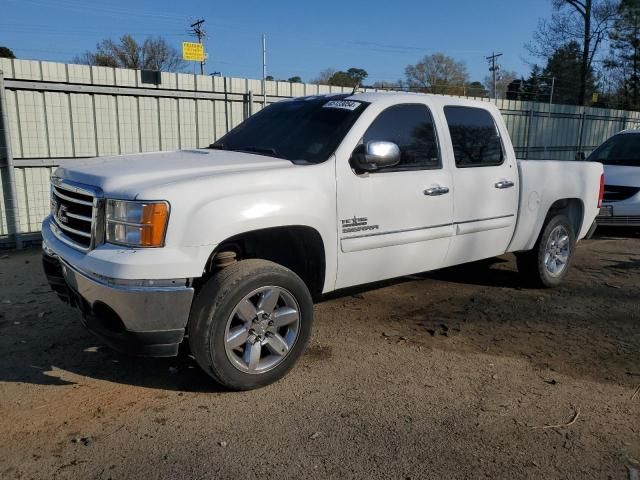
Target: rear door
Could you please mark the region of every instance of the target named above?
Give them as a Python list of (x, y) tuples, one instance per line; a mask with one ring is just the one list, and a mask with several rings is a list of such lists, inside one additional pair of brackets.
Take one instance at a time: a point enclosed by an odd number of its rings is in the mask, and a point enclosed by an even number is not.
[[(337, 288), (369, 282), (442, 267), (452, 233), (453, 191), (450, 172), (442, 157), (432, 111), (427, 104), (417, 99), (415, 103), (395, 104), (389, 106), (371, 105), (361, 120), (367, 123), (358, 125), (363, 131), (357, 135), (357, 140), (336, 157), (339, 250)], [(397, 166), (367, 173), (354, 171), (349, 162), (349, 156), (359, 142), (388, 141), (398, 144), (401, 151), (401, 160)]]
[(503, 122), (495, 122), (494, 115), (500, 115), (486, 108), (455, 105), (445, 105), (443, 109), (448, 131), (447, 145), (455, 161), (452, 167), (452, 178), (455, 188), (453, 203), (453, 220), (455, 231), (446, 259), (448, 266), (500, 255), (506, 251), (514, 232), (518, 202), (518, 169)]

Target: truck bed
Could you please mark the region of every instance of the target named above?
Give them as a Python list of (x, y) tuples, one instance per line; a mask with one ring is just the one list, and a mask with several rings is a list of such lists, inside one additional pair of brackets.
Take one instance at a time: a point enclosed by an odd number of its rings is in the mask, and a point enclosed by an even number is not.
[(532, 249), (536, 241), (547, 213), (557, 198), (571, 199), (580, 203), (584, 215), (576, 219), (576, 240), (584, 238), (598, 213), (598, 194), (603, 168), (601, 164), (593, 162), (549, 160), (518, 160), (519, 179), (520, 183), (519, 192), (519, 208), (515, 232), (508, 249), (509, 252), (523, 251)]

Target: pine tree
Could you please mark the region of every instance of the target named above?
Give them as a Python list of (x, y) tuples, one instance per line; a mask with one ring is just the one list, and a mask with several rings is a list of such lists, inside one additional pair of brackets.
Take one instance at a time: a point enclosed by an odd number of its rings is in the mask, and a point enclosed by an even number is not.
[(590, 99), (596, 88), (596, 80), (592, 66), (587, 68), (584, 85), (584, 93), (582, 88), (576, 89), (574, 85), (577, 78), (581, 78), (583, 68), (581, 47), (578, 42), (573, 41), (557, 49), (548, 60), (547, 64), (542, 72), (543, 84), (544, 84), (540, 91), (544, 91), (546, 101), (550, 93), (550, 79), (555, 76), (556, 82), (556, 86), (554, 94), (554, 103), (579, 105), (583, 104), (582, 97), (583, 94)]
[(610, 36), (613, 59), (609, 62), (609, 66), (619, 71), (622, 77), (622, 92), (627, 107), (640, 108), (640, 0), (622, 0), (619, 7), (619, 13)]

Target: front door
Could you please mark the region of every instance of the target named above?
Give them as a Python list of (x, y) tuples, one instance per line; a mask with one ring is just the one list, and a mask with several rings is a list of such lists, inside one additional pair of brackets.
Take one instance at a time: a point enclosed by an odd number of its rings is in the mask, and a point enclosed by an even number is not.
[(339, 254), (336, 288), (340, 288), (438, 268), (442, 265), (453, 233), (453, 188), (449, 169), (444, 165), (432, 114), (427, 102), (417, 101), (416, 103), (387, 106), (370, 105), (380, 111), (368, 112), (368, 117), (375, 116), (364, 132), (361, 142), (382, 141), (394, 142), (400, 147), (401, 159), (397, 166), (368, 173), (355, 171), (350, 165), (348, 154), (336, 157)]

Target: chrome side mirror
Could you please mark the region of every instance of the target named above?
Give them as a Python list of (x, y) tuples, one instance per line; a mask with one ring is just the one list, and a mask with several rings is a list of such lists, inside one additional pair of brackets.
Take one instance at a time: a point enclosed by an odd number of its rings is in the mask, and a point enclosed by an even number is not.
[(354, 151), (351, 157), (351, 164), (356, 170), (371, 171), (375, 171), (384, 168), (395, 166), (400, 162), (401, 155), (399, 147), (394, 142), (380, 141), (372, 141), (358, 146)]

